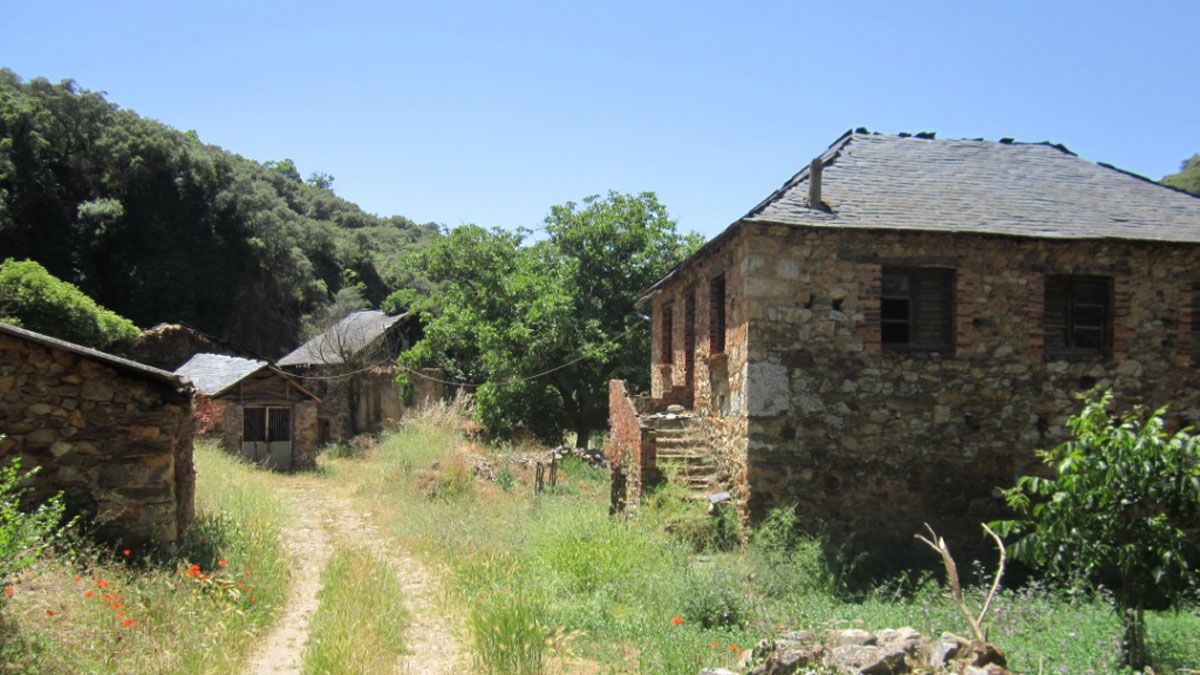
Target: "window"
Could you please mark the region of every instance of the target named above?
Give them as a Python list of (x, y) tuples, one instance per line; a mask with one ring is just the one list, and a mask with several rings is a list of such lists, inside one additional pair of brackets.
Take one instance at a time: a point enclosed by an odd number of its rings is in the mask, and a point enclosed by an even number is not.
[(721, 354), (725, 352), (726, 317), (725, 313), (726, 301), (726, 285), (724, 272), (711, 279), (709, 291), (710, 315), (710, 354)]
[(949, 269), (931, 268), (886, 268), (882, 269), (880, 314), (881, 318), (881, 341), (884, 349), (898, 351), (927, 351), (936, 352), (949, 351), (952, 346), (951, 326), (953, 271)]
[(673, 306), (669, 304), (663, 306), (661, 311), (660, 332), (660, 362), (664, 364), (671, 364), (673, 361), (673, 346), (672, 342), (673, 330)]
[(244, 407), (243, 412), (243, 442), (289, 442), (291, 438), (291, 410), (286, 408)]
[(1048, 276), (1045, 285), (1045, 317), (1044, 324), (1046, 353), (1106, 353), (1110, 348), (1111, 300), (1111, 279), (1103, 277), (1067, 276)]

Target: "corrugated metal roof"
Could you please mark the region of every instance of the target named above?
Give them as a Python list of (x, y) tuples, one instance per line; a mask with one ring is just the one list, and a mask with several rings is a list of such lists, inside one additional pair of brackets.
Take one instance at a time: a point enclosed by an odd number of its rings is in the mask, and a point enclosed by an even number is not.
[(1060, 145), (921, 138), (848, 132), (823, 154), (822, 207), (808, 204), (809, 169), (800, 172), (743, 218), (748, 221), (803, 226), (983, 233), (1057, 239), (1121, 239), (1189, 243), (1200, 243), (1200, 198), (1109, 166), (1082, 159)]
[(269, 364), (265, 361), (208, 353), (202, 353), (195, 355), (175, 371), (176, 374), (191, 381), (198, 392), (207, 396), (216, 396), (243, 379), (257, 372)]
[(344, 356), (356, 354), (369, 347), (405, 315), (390, 316), (376, 310), (352, 312), (323, 333), (309, 340), (292, 352), (277, 361), (279, 366), (334, 365), (344, 363)]
[(118, 370), (150, 380), (164, 383), (183, 391), (188, 388), (187, 383), (173, 373), (87, 347), (8, 324), (0, 322), (0, 332), (37, 343), (55, 349), (66, 351), (104, 364)]

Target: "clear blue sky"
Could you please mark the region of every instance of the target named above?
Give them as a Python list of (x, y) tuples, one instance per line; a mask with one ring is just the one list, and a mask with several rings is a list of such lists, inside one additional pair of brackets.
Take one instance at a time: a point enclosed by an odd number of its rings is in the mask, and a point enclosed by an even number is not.
[(764, 197), (848, 128), (862, 126), (885, 132), (933, 130), (941, 136), (1061, 142), (1080, 154), (1155, 178), (1176, 171), (1181, 160), (1200, 151), (1200, 2), (962, 1), (940, 3), (868, 2), (508, 2), (504, 3), (208, 2), (40, 2), (0, 0), (0, 63), (24, 77), (73, 78), (86, 88), (108, 92), (110, 100), (255, 160), (293, 158), (304, 175), (317, 171), (335, 175), (335, 191), (373, 212), (444, 223), (511, 227), (538, 225), (551, 205), (606, 190), (656, 191), (683, 228), (713, 235)]

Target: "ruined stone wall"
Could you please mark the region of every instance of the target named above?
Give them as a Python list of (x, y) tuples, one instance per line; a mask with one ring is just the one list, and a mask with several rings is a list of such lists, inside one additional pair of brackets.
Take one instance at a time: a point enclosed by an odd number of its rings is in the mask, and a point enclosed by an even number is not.
[[(863, 533), (886, 528), (906, 540), (926, 520), (948, 536), (978, 538), (978, 523), (1006, 513), (995, 488), (1010, 486), (1017, 475), (1041, 470), (1033, 451), (1065, 440), (1064, 420), (1079, 408), (1075, 394), (1095, 387), (1115, 389), (1120, 406), (1171, 404), (1175, 416), (1191, 422), (1200, 419), (1200, 383), (1191, 349), (1192, 284), (1200, 274), (1200, 247), (1141, 243), (1047, 241), (957, 234), (853, 231), (752, 226), (744, 262), (749, 348), (746, 370), (749, 425), (748, 476), (751, 516), (760, 517), (773, 504), (796, 502), (804, 518)], [(954, 347), (950, 354), (907, 353), (884, 350), (880, 338), (880, 265), (949, 267), (955, 271), (953, 302)], [(1111, 356), (1047, 356), (1042, 330), (1046, 274), (1102, 275), (1113, 278)]]
[(613, 510), (622, 510), (625, 506), (636, 504), (639, 500), (642, 488), (656, 467), (651, 439), (643, 428), (637, 410), (629, 397), (624, 381), (612, 380), (609, 384), (609, 436), (604, 449), (610, 468), (614, 473), (619, 472), (621, 476), (614, 479), (620, 487), (620, 493), (613, 495)]
[(176, 542), (193, 518), (194, 481), (190, 391), (178, 391), (169, 382), (152, 382), (66, 351), (7, 335), (0, 335), (0, 433), (7, 436), (0, 443), (0, 462), (20, 457), (23, 468), (43, 467), (35, 479), (35, 490), (44, 497), (62, 490), (71, 509), (94, 515), (99, 535), (132, 543), (170, 544)]

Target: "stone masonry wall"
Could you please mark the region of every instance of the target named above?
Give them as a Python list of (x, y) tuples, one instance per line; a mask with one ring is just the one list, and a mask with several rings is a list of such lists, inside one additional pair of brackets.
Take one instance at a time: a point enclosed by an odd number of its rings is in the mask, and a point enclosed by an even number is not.
[(23, 468), (43, 467), (35, 479), (35, 490), (42, 498), (62, 490), (71, 509), (94, 514), (99, 535), (132, 543), (173, 544), (193, 519), (194, 480), (190, 391), (176, 391), (169, 382), (155, 382), (125, 373), (88, 358), (8, 335), (0, 335), (0, 435), (0, 462), (20, 457)]
[[(1113, 388), (1120, 406), (1171, 404), (1175, 421), (1200, 422), (1200, 384), (1191, 336), (1192, 285), (1200, 275), (1200, 247), (1112, 241), (1067, 242), (956, 234), (866, 231), (750, 226), (743, 265), (748, 346), (743, 378), (747, 382), (749, 511), (756, 519), (774, 504), (794, 502), (805, 519), (862, 534), (885, 529), (907, 541), (924, 520), (948, 537), (980, 541), (978, 524), (1006, 513), (995, 488), (1010, 486), (1017, 475), (1041, 470), (1033, 451), (1065, 440), (1064, 420), (1079, 408), (1076, 393), (1095, 388)], [(880, 273), (882, 265), (949, 267), (956, 271), (953, 293), (953, 351), (943, 354), (893, 352), (882, 348), (880, 337)], [(1112, 350), (1106, 357), (1047, 357), (1043, 332), (1044, 280), (1049, 273), (1112, 277)]]

